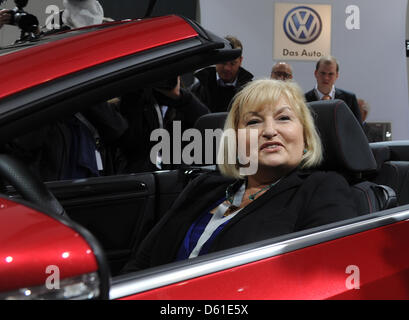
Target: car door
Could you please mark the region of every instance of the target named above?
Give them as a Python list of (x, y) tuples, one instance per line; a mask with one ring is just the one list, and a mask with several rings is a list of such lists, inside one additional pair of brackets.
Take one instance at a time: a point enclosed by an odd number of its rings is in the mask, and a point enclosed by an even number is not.
[(192, 169), (177, 169), (172, 170), (100, 177), (69, 181), (63, 181), (47, 182), (46, 184), (49, 189), (57, 198), (65, 209), (68, 217), (88, 229), (100, 242), (105, 251), (112, 275), (118, 274), (123, 266), (130, 258), (132, 253), (136, 250), (143, 239), (154, 225), (158, 222), (193, 176)]
[(115, 277), (112, 282), (110, 299), (167, 299), (220, 300), (305, 299), (409, 299), (409, 255), (405, 255), (409, 231), (409, 205), (352, 219), (241, 247), (159, 267), (152, 270), (141, 271), (131, 274)]

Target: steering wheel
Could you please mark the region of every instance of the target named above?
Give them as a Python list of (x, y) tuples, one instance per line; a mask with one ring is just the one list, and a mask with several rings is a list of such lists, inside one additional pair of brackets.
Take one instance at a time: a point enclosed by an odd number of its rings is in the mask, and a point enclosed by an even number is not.
[(67, 217), (65, 210), (56, 198), (47, 188), (44, 183), (31, 172), (24, 163), (10, 155), (4, 154), (0, 154), (0, 178), (3, 178), (8, 181), (25, 200), (29, 201), (50, 212)]

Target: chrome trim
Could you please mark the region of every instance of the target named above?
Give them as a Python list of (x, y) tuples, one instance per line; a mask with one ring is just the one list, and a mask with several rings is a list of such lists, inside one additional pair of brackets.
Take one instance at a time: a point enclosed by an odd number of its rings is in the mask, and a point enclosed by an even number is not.
[[(113, 279), (110, 291), (110, 299), (116, 299), (136, 294), (145, 291), (180, 282), (246, 264), (303, 248), (324, 242), (364, 231), (378, 227), (409, 219), (409, 206), (404, 206), (405, 210), (389, 214), (387, 213), (391, 211), (396, 211), (396, 208), (381, 212), (373, 218), (362, 220), (362, 217), (351, 219), (352, 223), (312, 233), (269, 245), (266, 245), (243, 252), (230, 254), (213, 259), (209, 261), (203, 261), (195, 263), (193, 259), (189, 265), (176, 266), (173, 269), (160, 271), (157, 274), (152, 272), (146, 275), (137, 276), (136, 272), (134, 279), (129, 279), (129, 276), (120, 276)], [(352, 221), (360, 220), (356, 222)]]

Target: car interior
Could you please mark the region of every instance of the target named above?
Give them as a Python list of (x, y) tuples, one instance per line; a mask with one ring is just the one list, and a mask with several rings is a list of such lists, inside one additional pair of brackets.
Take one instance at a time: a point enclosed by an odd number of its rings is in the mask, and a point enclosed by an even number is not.
[[(41, 199), (47, 199), (59, 214), (64, 214), (90, 231), (98, 240), (104, 249), (112, 276), (117, 275), (152, 227), (157, 223), (191, 179), (204, 172), (217, 169), (216, 161), (217, 137), (213, 141), (213, 162), (205, 161), (182, 166), (179, 169), (108, 176), (74, 180), (41, 182), (36, 179), (26, 180), (30, 175), (26, 168), (7, 155), (2, 155), (3, 171), (8, 171), (9, 176), (18, 173), (21, 185), (6, 186), (8, 196), (19, 197), (35, 203), (39, 200), (33, 197), (32, 189), (38, 190), (33, 194), (42, 193)], [(319, 169), (336, 171), (344, 176), (350, 184), (359, 213), (363, 215), (395, 207), (399, 204), (406, 204), (408, 196), (406, 179), (409, 166), (406, 155), (408, 149), (399, 144), (390, 146), (384, 143), (369, 144), (361, 127), (346, 104), (340, 100), (309, 102), (324, 148), (324, 160)], [(194, 126), (202, 133), (207, 129), (215, 130), (223, 128), (227, 113), (213, 113), (200, 117)]]
[[(136, 250), (145, 236), (171, 205), (189, 181), (199, 174), (211, 170), (216, 170), (215, 156), (212, 163), (204, 162), (173, 170), (84, 179), (84, 181), (66, 181), (46, 182), (47, 187), (56, 197), (65, 209), (70, 218), (84, 226), (98, 238), (106, 252), (112, 275), (118, 274), (123, 265)], [(391, 148), (395, 153), (383, 144), (369, 145), (361, 127), (350, 110), (342, 100), (309, 102), (324, 148), (324, 160), (319, 169), (336, 171), (344, 176), (349, 182), (360, 216), (392, 208), (400, 204), (399, 199), (405, 199), (405, 182), (408, 162), (391, 160), (398, 158), (399, 147)], [(200, 131), (222, 128), (227, 113), (214, 113), (200, 117), (195, 126)], [(379, 154), (390, 155), (386, 160), (380, 160)], [(216, 155), (217, 139), (214, 139), (214, 155)], [(383, 163), (378, 164), (374, 154), (378, 154), (377, 159)]]

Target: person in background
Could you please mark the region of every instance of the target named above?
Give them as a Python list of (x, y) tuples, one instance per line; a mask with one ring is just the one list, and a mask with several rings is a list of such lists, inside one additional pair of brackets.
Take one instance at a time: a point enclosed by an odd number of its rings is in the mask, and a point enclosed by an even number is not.
[(291, 65), (285, 62), (278, 62), (273, 65), (270, 77), (272, 78), (270, 79), (282, 80), (284, 81), (293, 79), (293, 71)]
[(349, 107), (359, 122), (362, 124), (362, 120), (356, 96), (354, 93), (335, 87), (335, 83), (339, 76), (339, 64), (336, 58), (332, 56), (326, 56), (321, 58), (317, 61), (314, 73), (316, 80), (315, 88), (305, 93), (305, 97), (307, 102), (322, 100), (337, 99), (343, 100)]
[(49, 17), (46, 22), (46, 26), (50, 25), (55, 26), (59, 26), (51, 30), (43, 30), (43, 35), (49, 35), (55, 33), (72, 29), (101, 24), (105, 22), (112, 21), (112, 19), (104, 17), (104, 12), (103, 8), (100, 3), (96, 0), (63, 0), (64, 9), (59, 11), (58, 20), (59, 18), (58, 24), (55, 24), (54, 16)]
[(9, 12), (11, 10), (7, 9), (3, 9), (1, 10), (0, 11), (0, 28), (2, 28), (4, 24), (9, 24), (11, 20), (11, 16)]
[(370, 106), (369, 104), (366, 100), (358, 98), (360, 99), (357, 99), (361, 114), (363, 123), (363, 129), (367, 137), (369, 143), (370, 142), (378, 142), (387, 140), (385, 136), (384, 135), (382, 128), (377, 128), (376, 125), (370, 125), (366, 120), (368, 115), (370, 111)]
[[(123, 273), (147, 268), (179, 260), (197, 257), (204, 254), (247, 244), (357, 216), (357, 212), (348, 183), (342, 176), (334, 172), (325, 172), (312, 169), (322, 161), (322, 146), (311, 113), (306, 105), (302, 91), (295, 82), (264, 79), (253, 81), (245, 86), (235, 97), (225, 123), (224, 132), (234, 131), (239, 138), (227, 141), (222, 137), (219, 152), (219, 171), (203, 174), (191, 181), (176, 200), (171, 208), (145, 238), (135, 255), (124, 267)], [(256, 170), (250, 171), (246, 163), (239, 162), (233, 163), (224, 155), (232, 153), (236, 159), (238, 147), (231, 144), (243, 144), (245, 152), (257, 165)], [(244, 135), (238, 134), (238, 130), (243, 130)]]
[[(196, 77), (197, 81), (193, 83), (190, 89), (210, 110), (212, 112), (226, 112), (233, 97), (240, 89), (244, 85), (253, 79), (253, 75), (248, 71), (242, 67), (243, 55), (241, 56), (233, 60), (227, 62), (216, 64), (216, 67), (207, 67), (195, 73), (194, 76)], [(242, 43), (236, 37), (230, 36), (226, 36), (226, 38), (234, 49), (243, 49)]]
[[(63, 0), (64, 9), (60, 11), (59, 20), (59, 29), (50, 31), (48, 30), (43, 33), (48, 34), (75, 28), (79, 28), (92, 25), (100, 24), (109, 19), (110, 18), (104, 18), (104, 13), (103, 8), (97, 0)], [(2, 9), (0, 12), (0, 29), (5, 24), (9, 24), (11, 20), (10, 9)], [(55, 19), (51, 15), (50, 19)], [(47, 26), (49, 21), (45, 22)]]
[[(173, 137), (173, 126), (174, 122), (179, 122), (181, 133), (190, 128), (193, 128), (196, 121), (199, 117), (210, 112), (208, 108), (193, 94), (188, 90), (182, 87), (180, 76), (162, 81), (148, 88), (136, 88), (120, 97), (119, 110), (129, 124), (129, 128), (121, 140), (119, 162), (119, 172), (124, 173), (153, 171), (176, 168), (183, 163), (181, 156), (177, 155), (178, 160), (180, 157), (180, 163), (174, 163), (173, 152), (177, 152), (172, 141), (178, 137)], [(170, 139), (170, 154), (171, 163), (166, 163), (166, 157), (162, 154), (158, 154), (154, 162), (151, 158), (151, 151), (157, 142), (150, 139), (153, 130), (163, 128), (169, 133)]]
[(67, 180), (115, 174), (114, 151), (122, 136), (126, 132), (128, 125), (126, 121), (110, 102), (102, 102), (87, 108), (73, 115), (43, 126), (29, 133), (14, 139), (6, 147), (6, 152), (20, 159), (29, 166), (32, 172), (43, 181)]
[(365, 123), (366, 121), (366, 119), (369, 113), (369, 104), (363, 99), (358, 98), (357, 100), (358, 104), (361, 114), (362, 122)]
[(95, 0), (63, 0), (64, 9), (62, 15), (62, 20), (63, 24), (71, 28), (79, 28), (91, 25), (102, 24), (104, 17), (104, 13), (103, 8), (99, 2)]

